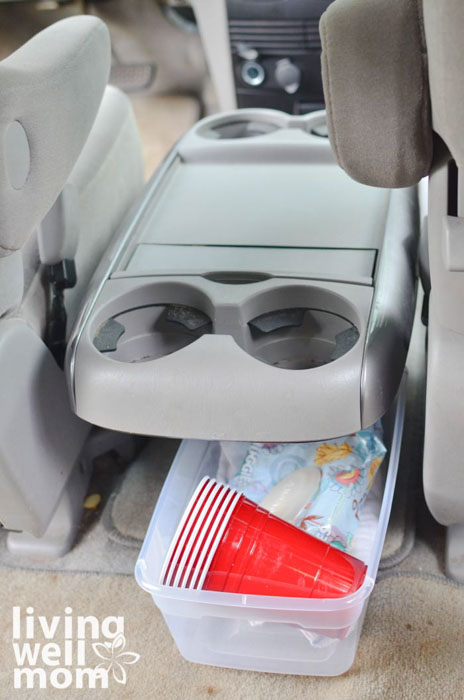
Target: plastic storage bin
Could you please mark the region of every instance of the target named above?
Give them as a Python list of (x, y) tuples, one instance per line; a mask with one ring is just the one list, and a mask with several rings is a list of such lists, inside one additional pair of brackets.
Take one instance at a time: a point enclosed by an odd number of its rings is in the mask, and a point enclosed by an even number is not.
[(174, 588), (160, 585), (159, 580), (164, 559), (178, 523), (189, 500), (202, 477), (217, 475), (220, 447), (216, 442), (187, 440), (182, 443), (159, 498), (136, 565), (136, 578), (140, 586), (151, 594), (155, 603), (159, 608), (182, 655), (190, 661), (233, 668), (282, 673), (329, 676), (341, 674), (349, 669), (354, 660), (368, 599), (373, 589), (390, 513), (398, 465), (403, 425), (405, 400), (405, 377), (395, 403), (383, 421), (388, 454), (377, 478), (384, 478), (383, 498), (376, 531), (370, 555), (367, 561), (368, 568), (365, 582), (355, 594), (338, 599), (322, 600), (246, 595)]

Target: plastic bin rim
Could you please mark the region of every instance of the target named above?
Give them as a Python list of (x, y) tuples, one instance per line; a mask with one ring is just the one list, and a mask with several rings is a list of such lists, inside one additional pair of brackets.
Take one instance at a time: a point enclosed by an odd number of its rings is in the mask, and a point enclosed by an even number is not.
[[(384, 539), (389, 520), (398, 467), (406, 400), (407, 372), (405, 371), (396, 399), (396, 410), (389, 459), (389, 466), (384, 491), (384, 496), (380, 513), (376, 541), (374, 547), (377, 553), (369, 563), (364, 583), (355, 593), (345, 597), (319, 599), (288, 597), (249, 595), (200, 590), (181, 589), (150, 582), (147, 576), (147, 568), (144, 559), (146, 541), (143, 545), (135, 566), (135, 577), (139, 586), (152, 595), (153, 599), (175, 599), (182, 603), (196, 602), (205, 605), (254, 608), (273, 610), (315, 612), (334, 611), (356, 607), (368, 598), (374, 587), (381, 554), (380, 538)], [(156, 514), (155, 510), (152, 521)]]
[(246, 594), (175, 588), (159, 584), (152, 584), (145, 578), (144, 562), (140, 560), (135, 565), (135, 578), (140, 587), (157, 599), (167, 599), (172, 600), (174, 596), (178, 601), (191, 603), (199, 602), (203, 605), (217, 605), (221, 606), (255, 608), (272, 610), (299, 611), (313, 612), (320, 611), (336, 610), (354, 607), (364, 602), (369, 596), (376, 582), (371, 576), (366, 576), (363, 585), (353, 594), (337, 598), (325, 599), (254, 595)]

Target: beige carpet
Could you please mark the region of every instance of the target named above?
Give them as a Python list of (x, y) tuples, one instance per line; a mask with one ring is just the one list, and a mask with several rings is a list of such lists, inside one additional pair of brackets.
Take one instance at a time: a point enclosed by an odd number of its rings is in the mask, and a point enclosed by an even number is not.
[[(167, 20), (156, 0), (105, 0), (105, 2), (87, 3), (87, 13), (98, 15), (107, 25), (111, 34), (113, 65), (153, 64), (156, 68), (155, 77), (151, 90), (159, 94), (202, 94), (207, 80), (207, 71), (201, 41), (197, 33), (183, 31)], [(51, 2), (0, 2), (0, 59), (6, 56), (46, 26), (66, 17), (82, 13), (82, 3), (70, 1), (55, 8)]]
[(198, 100), (193, 97), (178, 95), (135, 95), (131, 99), (141, 136), (145, 161), (145, 170), (147, 178), (151, 175), (169, 150), (174, 144), (200, 117), (200, 108)]
[[(184, 661), (177, 651), (160, 615), (152, 603), (150, 596), (138, 588), (134, 580), (127, 577), (110, 578), (93, 576), (41, 573), (2, 572), (0, 672), (0, 699), (9, 700), (17, 696), (25, 699), (43, 697), (90, 698), (151, 698), (173, 700), (214, 697), (233, 700), (385, 700), (459, 699), (464, 697), (464, 588), (416, 576), (391, 576), (379, 582), (372, 596), (355, 664), (346, 675), (335, 678), (315, 678), (241, 672), (192, 664)], [(12, 691), (14, 660), (11, 643), (12, 630), (11, 615), (12, 605), (33, 606), (36, 614), (50, 616), (62, 614), (66, 605), (71, 605), (75, 615), (95, 615), (102, 619), (107, 615), (124, 615), (127, 649), (142, 655), (137, 664), (128, 666), (126, 687), (111, 681), (109, 690), (67, 691), (48, 690), (40, 695), (38, 691)]]
[(125, 474), (119, 490), (115, 495), (111, 508), (110, 514), (112, 529), (111, 536), (123, 542), (139, 548), (145, 536), (155, 505), (180, 443), (178, 440), (158, 439), (149, 442), (144, 450), (134, 462)]

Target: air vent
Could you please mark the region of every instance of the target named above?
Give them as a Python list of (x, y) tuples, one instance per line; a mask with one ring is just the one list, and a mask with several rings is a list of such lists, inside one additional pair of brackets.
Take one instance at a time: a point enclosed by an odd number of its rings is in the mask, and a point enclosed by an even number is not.
[(260, 55), (277, 56), (297, 56), (321, 51), (321, 44), (318, 25), (319, 19), (310, 20), (229, 20), (230, 39), (233, 53), (237, 53), (237, 45), (244, 45), (257, 50)]

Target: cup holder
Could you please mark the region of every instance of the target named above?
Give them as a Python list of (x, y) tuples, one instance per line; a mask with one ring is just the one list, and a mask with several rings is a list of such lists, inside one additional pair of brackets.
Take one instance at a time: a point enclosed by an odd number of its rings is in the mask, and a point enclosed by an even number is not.
[(180, 304), (162, 304), (145, 306), (127, 310), (112, 317), (99, 326), (93, 340), (94, 346), (102, 353), (108, 354), (113, 359), (123, 362), (142, 362), (161, 358), (177, 351), (192, 343), (204, 334), (212, 332), (212, 321), (206, 314), (195, 308)]
[(266, 115), (255, 114), (246, 116), (235, 112), (234, 114), (211, 119), (207, 123), (203, 124), (198, 128), (197, 133), (201, 137), (213, 140), (235, 140), (251, 138), (267, 135), (276, 131), (286, 126), (285, 121), (285, 116), (278, 113)]
[(268, 134), (276, 131), (279, 127), (273, 124), (264, 122), (243, 120), (244, 121), (233, 121), (220, 124), (205, 131), (202, 135), (212, 139), (240, 139), (254, 137)]
[(278, 368), (293, 370), (303, 370), (323, 366), (341, 357), (354, 347), (359, 338), (359, 331), (352, 322), (337, 314), (319, 309), (296, 307), (264, 313), (248, 322), (249, 331), (246, 350), (260, 361)]
[(313, 135), (323, 138), (329, 138), (328, 129), (328, 127), (326, 122), (320, 124), (313, 127), (310, 132)]
[(139, 363), (162, 358), (184, 348), (206, 334), (231, 336), (244, 351), (259, 361), (278, 368), (293, 370), (303, 370), (322, 366), (338, 360), (355, 346), (360, 336), (359, 330), (361, 322), (357, 309), (345, 296), (315, 285), (290, 285), (267, 279), (253, 273), (242, 275), (231, 272), (230, 276), (217, 272), (195, 285), (170, 280), (151, 282), (114, 297), (103, 309), (92, 330), (93, 345), (101, 353), (120, 362)]
[(328, 139), (328, 130), (325, 112), (315, 112), (305, 115), (294, 116), (271, 109), (252, 109), (240, 109), (230, 113), (207, 118), (199, 123), (195, 130), (196, 136), (214, 141), (234, 141), (269, 135), (281, 129), (292, 129), (324, 139)]

